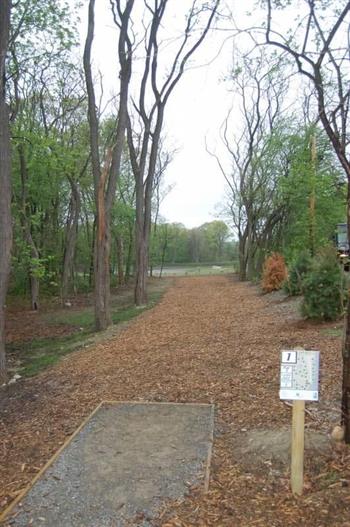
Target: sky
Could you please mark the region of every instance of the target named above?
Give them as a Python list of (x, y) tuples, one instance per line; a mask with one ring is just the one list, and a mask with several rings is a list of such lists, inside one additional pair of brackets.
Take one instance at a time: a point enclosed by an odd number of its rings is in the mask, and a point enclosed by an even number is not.
[[(213, 152), (220, 148), (219, 129), (232, 104), (232, 94), (229, 93), (227, 83), (223, 80), (229, 69), (232, 61), (232, 40), (229, 32), (217, 31), (211, 33), (196, 54), (189, 69), (177, 85), (166, 107), (164, 132), (170, 150), (175, 148), (177, 152), (165, 175), (164, 187), (171, 185), (172, 189), (161, 203), (160, 214), (164, 221), (182, 223), (188, 228), (196, 227), (216, 219), (224, 201), (225, 181), (215, 159), (206, 152), (205, 141)], [(105, 95), (115, 94), (118, 88), (117, 66), (115, 57), (116, 33), (110, 14), (108, 0), (98, 0), (96, 8), (96, 29), (93, 50), (93, 60), (95, 71), (99, 69), (103, 76)], [(85, 2), (81, 15), (81, 40), (84, 45), (86, 31), (87, 3)], [(177, 5), (186, 8), (189, 4), (188, 0), (177, 0)], [(234, 2), (236, 14), (242, 7), (242, 2)]]
[[(166, 175), (167, 181), (176, 183), (173, 190), (168, 194), (161, 206), (161, 214), (170, 221), (184, 223), (186, 227), (195, 227), (214, 219), (217, 206), (223, 203), (224, 189), (224, 178), (214, 158), (207, 153), (205, 143), (207, 142), (209, 149), (216, 150), (218, 145), (220, 127), (231, 105), (231, 96), (227, 90), (227, 86), (223, 79), (229, 65), (230, 47), (228, 43), (222, 51), (220, 58), (216, 59), (212, 64), (195, 69), (186, 73), (169, 103), (165, 124), (165, 129), (168, 136), (173, 138), (179, 149)], [(202, 50), (201, 57), (204, 63), (213, 53), (209, 46), (211, 42), (207, 42), (207, 46)], [(214, 49), (219, 47), (215, 42)], [(207, 50), (207, 57), (203, 56)], [(210, 40), (214, 40), (212, 34)]]
[[(225, 179), (214, 157), (209, 155), (205, 147), (206, 142), (211, 152), (216, 152), (229, 174), (230, 168), (229, 156), (220, 139), (220, 129), (225, 118), (230, 110), (230, 131), (239, 133), (241, 114), (238, 98), (229, 90), (230, 86), (224, 79), (232, 66), (235, 46), (248, 51), (247, 35), (239, 31), (234, 43), (233, 36), (236, 28), (260, 27), (266, 15), (256, 8), (257, 0), (221, 0), (221, 8), (225, 5), (231, 9), (234, 20), (221, 20), (219, 30), (212, 31), (195, 54), (190, 67), (179, 81), (169, 99), (165, 112), (165, 124), (163, 132), (170, 150), (175, 148), (177, 152), (166, 173), (164, 185), (173, 187), (161, 204), (160, 213), (163, 221), (182, 223), (189, 229), (217, 219), (225, 204)], [(116, 50), (118, 35), (110, 13), (110, 0), (96, 0), (96, 27), (93, 51), (93, 64), (95, 72), (99, 69), (103, 77), (105, 99), (118, 92), (119, 87), (117, 54)], [(307, 11), (307, 4), (302, 0), (296, 1), (282, 10), (276, 9), (273, 14), (273, 27), (279, 40), (292, 31), (297, 42), (302, 43), (304, 26), (296, 24), (296, 17), (303, 19)], [(164, 23), (167, 32), (163, 41), (171, 49), (171, 31), (178, 31), (183, 16), (193, 0), (169, 0), (168, 4), (174, 11)], [(283, 104), (295, 109), (303, 100), (305, 79), (295, 74), (290, 77), (289, 93)], [(83, 0), (80, 29), (82, 47), (86, 36), (88, 0)], [(167, 55), (161, 51), (159, 61), (166, 65)], [(135, 0), (135, 10), (145, 5), (143, 0)], [(136, 70), (140, 62), (133, 67), (137, 77), (142, 73)], [(332, 24), (332, 16), (324, 19)], [(312, 51), (312, 39), (309, 48), (308, 52)], [(264, 43), (264, 31), (260, 37)]]

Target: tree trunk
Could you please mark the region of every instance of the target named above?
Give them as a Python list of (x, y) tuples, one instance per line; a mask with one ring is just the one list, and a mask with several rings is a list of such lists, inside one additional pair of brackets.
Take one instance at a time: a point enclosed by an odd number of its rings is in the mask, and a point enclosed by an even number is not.
[(343, 348), (343, 366), (342, 389), (342, 423), (345, 429), (345, 441), (348, 445), (350, 442), (350, 298), (349, 298), (347, 307), (346, 324), (345, 340)]
[(90, 289), (93, 285), (94, 273), (94, 260), (95, 250), (96, 230), (96, 217), (95, 215), (92, 230), (91, 250), (90, 255), (89, 276), (89, 283)]
[(168, 244), (168, 227), (166, 224), (165, 230), (166, 230), (165, 234), (165, 238), (162, 249), (161, 261), (161, 265), (160, 269), (159, 278), (163, 277), (162, 276), (164, 265), (165, 260), (165, 256)]
[(256, 258), (255, 260), (256, 252), (256, 247), (253, 247), (251, 243), (249, 246), (249, 252), (247, 256), (247, 279), (250, 281), (254, 279), (256, 274)]
[(247, 279), (247, 266), (246, 247), (246, 241), (245, 237), (241, 236), (239, 236), (239, 280), (242, 281), (246, 281)]
[[(342, 400), (341, 404), (342, 416), (342, 421), (345, 431), (345, 443), (350, 444), (350, 297), (349, 295), (347, 305), (347, 312), (345, 318), (345, 335), (342, 353), (342, 360), (343, 362), (342, 367), (343, 371), (342, 382)], [(347, 230), (348, 240), (350, 240), (350, 180), (348, 180), (347, 201)]]
[(247, 277), (246, 260), (245, 256), (240, 254), (239, 257), (239, 280), (242, 281), (247, 281)]
[(135, 295), (135, 302), (136, 306), (142, 306), (147, 305), (148, 300), (147, 289), (147, 283), (148, 261), (148, 253), (146, 245), (144, 239), (140, 239), (137, 243), (136, 266), (136, 272)]
[(34, 311), (38, 311), (39, 307), (39, 296), (40, 286), (39, 281), (36, 277), (31, 274), (30, 277), (30, 285), (31, 305), (31, 309)]
[(128, 283), (129, 279), (130, 279), (132, 262), (133, 257), (134, 239), (134, 225), (130, 223), (129, 230), (129, 240), (128, 251), (125, 269), (125, 283)]
[(99, 148), (99, 125), (96, 107), (96, 101), (91, 66), (91, 51), (94, 34), (94, 16), (95, 0), (90, 0), (89, 5), (88, 30), (84, 52), (84, 67), (88, 98), (88, 114), (90, 137), (90, 144), (92, 168), (94, 184), (94, 191), (96, 211), (96, 233), (94, 247), (94, 266), (95, 324), (97, 331), (106, 329), (111, 320), (110, 312), (109, 271), (109, 250), (108, 243), (109, 239), (107, 226), (104, 194), (107, 175), (109, 168), (109, 163), (106, 164), (103, 174), (101, 172)]
[(125, 283), (124, 270), (124, 246), (122, 237), (119, 235), (116, 236), (117, 256), (117, 264), (118, 280), (118, 284), (120, 285), (124, 285)]
[[(111, 212), (115, 197), (117, 181), (120, 171), (121, 159), (124, 146), (127, 117), (127, 110), (128, 90), (131, 74), (131, 57), (132, 45), (128, 35), (128, 25), (133, 5), (135, 0), (127, 0), (124, 11), (122, 11), (121, 2), (117, 1), (117, 9), (112, 13), (119, 28), (118, 52), (120, 67), (120, 83), (118, 116), (113, 150), (109, 151), (102, 171), (101, 169), (99, 147), (99, 124), (91, 64), (91, 51), (94, 35), (95, 19), (94, 21), (95, 0), (89, 0), (88, 29), (84, 52), (84, 68), (88, 99), (88, 118), (89, 122), (91, 157), (94, 182), (94, 191), (97, 219), (94, 266), (95, 290), (95, 322), (97, 330), (103, 330), (111, 323), (110, 302), (110, 230)], [(116, 20), (118, 15), (121, 20)]]
[(310, 186), (309, 209), (309, 240), (310, 256), (313, 257), (315, 256), (315, 236), (316, 224), (315, 209), (316, 201), (315, 192), (316, 168), (317, 155), (316, 144), (316, 138), (314, 133), (311, 138), (311, 146), (310, 144), (311, 152), (311, 163)]
[(152, 138), (152, 144), (147, 177), (145, 183), (143, 181), (143, 171), (139, 176), (136, 185), (136, 274), (135, 297), (135, 302), (137, 306), (146, 305), (148, 301), (147, 286), (149, 255), (149, 244), (151, 228), (152, 210), (152, 202), (153, 184), (156, 168), (157, 156), (164, 116), (164, 105), (160, 104), (158, 108), (157, 122)]
[(110, 230), (109, 219), (106, 214), (106, 205), (104, 195), (105, 184), (110, 168), (110, 159), (108, 159), (101, 175), (98, 187), (97, 200), (97, 219), (96, 228), (95, 251), (94, 271), (95, 287), (95, 324), (98, 331), (106, 329), (111, 323), (110, 296), (110, 271), (109, 267), (110, 259)]
[(110, 282), (109, 261), (110, 249), (109, 251), (108, 235), (106, 231), (102, 232), (100, 234), (101, 237), (96, 241), (95, 249), (95, 270), (94, 274), (95, 280), (95, 323), (97, 331), (105, 330), (111, 323), (110, 300)]
[(94, 265), (95, 325), (97, 330), (102, 330), (107, 327), (111, 319), (109, 301), (109, 268), (106, 273), (106, 258), (109, 266), (109, 251), (105, 244), (108, 240), (105, 210), (104, 189), (109, 166), (105, 167), (104, 176), (102, 179), (100, 160), (99, 145), (99, 125), (96, 107), (96, 102), (91, 65), (91, 51), (94, 34), (94, 18), (95, 0), (90, 0), (89, 5), (88, 30), (84, 52), (84, 67), (88, 98), (88, 114), (90, 138), (90, 144), (92, 168), (94, 184), (94, 191), (96, 211), (96, 235), (94, 247)]
[[(135, 266), (135, 302), (136, 306), (142, 306), (148, 303), (147, 290), (148, 255), (147, 241), (144, 232), (144, 207), (139, 204), (136, 209), (136, 232), (135, 243), (136, 247)], [(136, 195), (138, 200), (143, 201), (143, 185), (138, 185), (140, 189), (136, 189)]]
[(266, 253), (265, 248), (263, 248), (258, 252), (258, 256), (256, 261), (255, 270), (257, 275), (261, 275), (263, 271), (263, 267)]
[(11, 169), (9, 117), (9, 110), (6, 103), (4, 82), (5, 78), (5, 60), (7, 51), (9, 35), (11, 0), (2, 0), (2, 4), (0, 10), (0, 190), (0, 296), (0, 385), (7, 381), (6, 366), (5, 341), (5, 303), (10, 269), (10, 265), (12, 242), (11, 197)]
[(70, 209), (67, 221), (66, 239), (65, 244), (62, 279), (62, 299), (63, 303), (67, 300), (70, 282), (73, 276), (73, 266), (75, 253), (78, 228), (78, 224), (80, 212), (80, 195), (77, 183), (73, 180), (69, 179), (71, 187), (71, 192)]

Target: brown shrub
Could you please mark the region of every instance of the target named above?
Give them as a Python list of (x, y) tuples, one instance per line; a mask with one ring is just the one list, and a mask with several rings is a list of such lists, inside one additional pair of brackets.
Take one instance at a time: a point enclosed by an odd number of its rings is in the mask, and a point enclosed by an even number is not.
[(281, 254), (277, 253), (273, 253), (268, 257), (266, 259), (264, 265), (262, 279), (261, 284), (263, 291), (267, 293), (275, 290), (279, 290), (282, 286), (283, 282), (287, 279), (287, 269), (284, 258)]

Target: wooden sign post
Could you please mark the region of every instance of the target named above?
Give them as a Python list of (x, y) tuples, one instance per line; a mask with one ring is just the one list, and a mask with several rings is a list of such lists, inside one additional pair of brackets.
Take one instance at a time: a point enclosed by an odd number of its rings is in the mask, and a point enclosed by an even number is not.
[(291, 454), (291, 487), (293, 494), (301, 495), (303, 490), (304, 452), (304, 429), (305, 401), (318, 401), (319, 358), (319, 351), (308, 351), (300, 349), (282, 351), (281, 366), (280, 393), (280, 399), (286, 399), (293, 400), (292, 429)]
[(304, 453), (304, 425), (305, 405), (305, 401), (301, 400), (293, 400), (292, 427), (291, 456), (291, 489), (293, 494), (301, 495), (303, 490)]

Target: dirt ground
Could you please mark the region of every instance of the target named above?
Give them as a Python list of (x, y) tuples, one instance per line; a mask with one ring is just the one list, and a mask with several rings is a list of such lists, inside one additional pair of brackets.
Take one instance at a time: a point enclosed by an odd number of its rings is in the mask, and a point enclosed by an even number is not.
[[(250, 527), (257, 526), (350, 527), (350, 452), (348, 447), (331, 443), (329, 434), (334, 424), (339, 422), (341, 371), (341, 342), (334, 324), (313, 324), (302, 321), (297, 310), (297, 301), (284, 298), (281, 292), (262, 296), (256, 286), (236, 281), (235, 276), (222, 276), (178, 278), (157, 306), (132, 321), (115, 338), (66, 356), (60, 363), (33, 378), (20, 381), (0, 393), (0, 455), (3, 460), (0, 470), (0, 500), (2, 508), (9, 504), (35, 475), (50, 457), (101, 400), (185, 402), (214, 403), (216, 408), (214, 444), (209, 492), (204, 496), (201, 489), (192, 489), (184, 499), (167, 504), (155, 524), (165, 527), (212, 526)], [(305, 463), (305, 492), (301, 498), (293, 498), (289, 491), (288, 428), (291, 418), (291, 407), (278, 399), (280, 350), (296, 346), (321, 350), (320, 402), (307, 404), (306, 425), (309, 440)]]
[[(59, 298), (43, 298), (39, 311), (31, 311), (29, 308), (29, 302), (19, 298), (11, 299), (10, 304), (7, 309), (6, 332), (6, 340), (7, 344), (12, 344), (18, 342), (24, 342), (31, 339), (59, 337), (77, 332), (80, 328), (73, 324), (61, 323), (56, 324), (51, 321), (61, 317), (67, 318), (67, 313), (73, 315), (84, 312), (93, 312), (93, 294), (86, 294), (72, 295), (69, 300), (70, 309), (62, 307), (61, 302)], [(134, 292), (132, 285), (124, 285), (112, 291), (111, 297), (112, 311), (115, 307), (119, 308), (128, 307), (133, 304)], [(161, 293), (172, 282), (172, 278), (166, 278), (162, 280), (151, 278), (149, 281), (149, 293)]]

